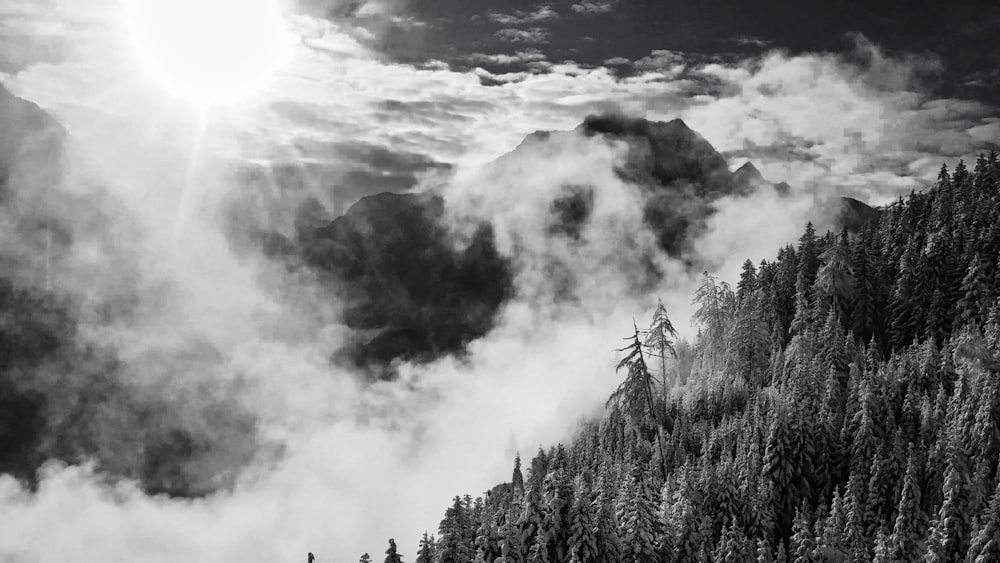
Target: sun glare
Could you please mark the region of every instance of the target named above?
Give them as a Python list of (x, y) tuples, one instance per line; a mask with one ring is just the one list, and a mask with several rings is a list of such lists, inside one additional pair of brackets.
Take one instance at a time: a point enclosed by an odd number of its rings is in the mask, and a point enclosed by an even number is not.
[(132, 40), (147, 71), (172, 93), (200, 104), (216, 104), (243, 97), (259, 89), (287, 59), (292, 44), (277, 0), (123, 0), (126, 18)]

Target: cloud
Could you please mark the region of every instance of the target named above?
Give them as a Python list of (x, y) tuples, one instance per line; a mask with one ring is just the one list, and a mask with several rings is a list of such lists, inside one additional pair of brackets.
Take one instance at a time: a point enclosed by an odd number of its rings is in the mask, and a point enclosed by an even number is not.
[(630, 65), (633, 63), (630, 59), (623, 57), (613, 57), (604, 61), (604, 64), (610, 66), (626, 65)]
[(649, 71), (675, 68), (682, 69), (687, 61), (686, 56), (682, 53), (666, 50), (654, 50), (650, 54), (635, 61), (634, 65), (637, 69)]
[(296, 12), (322, 18), (347, 18), (398, 15), (408, 3), (408, 0), (294, 0), (294, 5), (292, 9)]
[(539, 50), (535, 48), (529, 48), (510, 54), (506, 54), (502, 53), (489, 55), (480, 53), (475, 53), (468, 56), (469, 60), (474, 63), (485, 63), (497, 65), (511, 65), (541, 62), (546, 60), (546, 56)]
[(585, 0), (571, 5), (571, 10), (578, 14), (585, 15), (596, 15), (609, 13), (614, 11), (618, 5), (618, 0)]
[(742, 46), (750, 46), (759, 48), (763, 48), (772, 46), (774, 42), (769, 40), (764, 39), (757, 37), (745, 35), (740, 35), (727, 40), (733, 43)]
[(508, 28), (500, 29), (493, 34), (498, 39), (507, 43), (533, 43), (538, 44), (547, 43), (551, 34), (547, 29), (536, 27), (526, 29)]
[[(299, 15), (289, 20), (300, 40), (293, 60), (259, 96), (211, 112), (206, 123), (198, 111), (163, 95), (130, 57), (112, 18), (66, 40), (73, 47), (52, 60), (3, 76), (3, 83), (51, 111), (79, 140), (60, 194), (108, 211), (89, 221), (80, 204), (65, 206), (71, 225), (103, 224), (107, 231), (82, 229), (60, 268), (56, 288), (79, 300), (86, 337), (115, 350), (140, 391), (155, 392), (175, 413), (210, 380), (206, 399), (225, 398), (253, 416), (261, 444), (275, 444), (275, 452), (243, 467), (232, 488), (196, 501), (149, 497), (127, 482), (110, 485), (94, 468), (49, 465), (36, 493), (0, 478), (2, 556), (100, 561), (123, 557), (145, 561), (290, 560), (312, 550), (324, 560), (378, 552), (390, 536), (412, 555), (421, 531), (435, 528), (451, 495), (484, 490), (508, 476), (513, 455), (568, 437), (577, 418), (597, 411), (615, 383), (612, 349), (634, 316), (642, 317), (661, 294), (678, 328), (688, 327), (693, 276), (657, 253), (637, 218), (636, 196), (614, 174), (622, 147), (564, 132), (553, 143), (485, 169), (481, 167), (515, 148), (533, 130), (572, 130), (588, 113), (612, 109), (660, 121), (680, 117), (722, 151), (788, 146), (809, 153), (806, 159), (763, 151), (753, 157), (766, 178), (792, 183), (792, 197), (781, 200), (767, 193), (719, 202), (708, 233), (694, 245), (702, 259), (731, 281), (743, 258), (773, 256), (776, 246), (796, 235), (817, 201), (841, 193), (860, 193), (876, 204), (931, 181), (940, 165), (989, 146), (997, 109), (968, 101), (930, 99), (909, 76), (919, 59), (883, 55), (867, 60), (829, 54), (792, 55), (778, 51), (741, 61), (705, 63), (681, 54), (650, 54), (661, 65), (622, 79), (608, 68), (555, 63), (541, 73), (456, 72), (441, 64), (417, 66), (387, 62), (361, 39), (352, 25)], [(368, 385), (329, 364), (330, 356), (345, 336), (338, 305), (307, 272), (293, 272), (234, 245), (229, 235), (232, 206), (239, 205), (248, 223), (287, 226), (282, 210), (297, 205), (307, 189), (325, 190), (330, 175), (363, 169), (359, 184), (377, 180), (381, 170), (410, 180), (449, 165), (455, 177), (429, 177), (415, 188), (445, 191), (454, 228), (481, 216), (495, 223), (501, 250), (519, 248), (518, 297), (505, 308), (495, 331), (470, 345), (468, 358), (400, 366), (401, 380)], [(570, 184), (594, 184), (593, 220), (579, 233), (583, 244), (542, 239), (551, 199)], [(636, 291), (629, 283), (645, 250), (668, 276), (652, 291)], [(99, 315), (124, 292), (138, 304), (130, 316)], [(273, 174), (278, 183), (236, 181), (248, 166)], [(557, 302), (555, 281), (575, 284), (577, 302)], [(111, 0), (86, 0), (77, 9), (109, 14)], [(19, 244), (17, 237), (3, 237), (4, 252)], [(623, 240), (635, 245), (636, 254), (619, 251)], [(887, 172), (872, 162), (893, 163)]]
[(488, 14), (489, 21), (505, 26), (513, 26), (528, 25), (554, 21), (559, 19), (559, 14), (548, 4), (539, 5), (534, 11), (529, 11), (515, 10), (511, 12), (506, 12), (495, 10), (491, 10)]

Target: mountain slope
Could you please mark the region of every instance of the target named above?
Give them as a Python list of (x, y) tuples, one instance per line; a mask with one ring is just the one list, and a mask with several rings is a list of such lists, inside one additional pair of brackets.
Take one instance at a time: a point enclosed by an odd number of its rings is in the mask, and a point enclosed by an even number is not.
[[(618, 374), (625, 379), (602, 416), (584, 422), (570, 443), (539, 450), (525, 475), (517, 457), (511, 482), (495, 486), (484, 499), (456, 496), (440, 523), (436, 554), (473, 553), (482, 560), (517, 561), (538, 559), (598, 562), (622, 561), (624, 550), (646, 561), (996, 561), (1000, 518), (1000, 382), (1000, 216), (1000, 161), (996, 154), (981, 157), (971, 174), (961, 165), (926, 192), (914, 194), (868, 218), (859, 234), (818, 233), (809, 224), (796, 244), (780, 249), (774, 261), (746, 262), (735, 289), (706, 274), (696, 294), (699, 340), (672, 344), (678, 358), (661, 372), (643, 361), (659, 350), (642, 345), (637, 330)], [(662, 387), (658, 377), (687, 383), (679, 388)]]

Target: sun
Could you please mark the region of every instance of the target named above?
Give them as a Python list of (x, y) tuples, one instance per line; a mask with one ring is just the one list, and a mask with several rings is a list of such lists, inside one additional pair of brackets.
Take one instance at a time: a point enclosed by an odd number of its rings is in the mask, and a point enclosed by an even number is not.
[(292, 44), (277, 0), (122, 0), (129, 34), (146, 71), (173, 94), (200, 104), (217, 104), (244, 97), (261, 88), (289, 57)]

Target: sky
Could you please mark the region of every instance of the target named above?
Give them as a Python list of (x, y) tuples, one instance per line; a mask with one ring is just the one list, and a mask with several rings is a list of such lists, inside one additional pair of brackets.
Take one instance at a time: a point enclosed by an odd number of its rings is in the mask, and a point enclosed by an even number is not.
[[(252, 414), (260, 430), (257, 456), (230, 488), (196, 501), (149, 497), (129, 482), (108, 483), (93, 467), (48, 466), (36, 493), (0, 476), (0, 559), (7, 561), (298, 561), (312, 550), (320, 562), (379, 556), (392, 536), (412, 560), (422, 531), (434, 530), (454, 494), (479, 494), (509, 476), (514, 457), (569, 438), (579, 419), (599, 412), (614, 386), (615, 349), (635, 318), (646, 319), (661, 296), (677, 326), (690, 336), (691, 291), (699, 275), (659, 252), (639, 216), (641, 203), (613, 171), (624, 155), (622, 146), (566, 133), (540, 149), (483, 169), (536, 130), (569, 131), (594, 112), (615, 111), (659, 121), (681, 118), (729, 159), (732, 170), (750, 159), (769, 180), (792, 185), (788, 199), (765, 192), (722, 200), (694, 251), (724, 279), (734, 282), (744, 259), (772, 258), (831, 197), (847, 194), (878, 205), (931, 183), (941, 167), (995, 148), (1000, 140), (997, 10), (990, 2), (950, 2), (947, 15), (933, 2), (750, 2), (609, 1), (477, 2), (450, 0), (248, 2), (174, 2), (193, 11), (138, 20), (119, 0), (0, 0), (0, 84), (52, 114), (72, 136), (59, 185), (46, 187), (89, 204), (58, 209), (62, 219), (84, 225), (82, 207), (102, 207), (102, 219), (79, 227), (71, 253), (59, 264), (54, 286), (94, 312), (125, 290), (143, 306), (129, 319), (82, 318), (88, 339), (116, 350), (136, 392), (156, 392), (187, 419), (207, 421), (224, 398)], [(455, 224), (482, 217), (494, 223), (501, 252), (518, 254), (517, 297), (504, 307), (496, 329), (470, 345), (468, 358), (399, 366), (400, 380), (368, 384), (327, 361), (343, 337), (336, 304), (325, 302), (317, 280), (291, 274), (229, 241), (233, 218), (287, 233), (297, 204), (314, 196), (337, 215), (366, 194), (441, 189)], [(596, 182), (594, 219), (579, 246), (557, 245), (545, 237), (545, 202), (563, 183)], [(638, 293), (630, 289), (631, 255), (620, 251), (625, 240), (651, 251), (667, 276), (661, 287)], [(576, 304), (559, 303), (541, 284), (553, 257), (584, 281)], [(222, 442), (227, 434), (205, 421), (203, 432)], [(3, 250), (28, 252), (6, 236)]]

